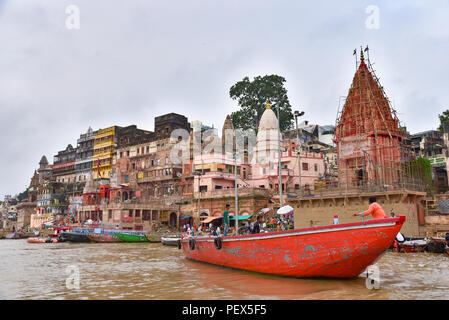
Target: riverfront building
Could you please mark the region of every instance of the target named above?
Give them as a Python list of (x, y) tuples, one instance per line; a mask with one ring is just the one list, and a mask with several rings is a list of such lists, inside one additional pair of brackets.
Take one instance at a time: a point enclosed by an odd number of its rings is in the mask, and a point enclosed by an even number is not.
[(86, 182), (89, 175), (92, 170), (93, 166), (94, 143), (97, 132), (98, 131), (94, 131), (89, 127), (86, 133), (80, 135), (79, 139), (77, 140), (76, 157), (75, 163), (76, 179), (77, 182)]
[(59, 151), (57, 155), (54, 158), (52, 169), (52, 174), (56, 182), (65, 183), (76, 183), (76, 173), (75, 169), (76, 157), (76, 149), (70, 143), (65, 150)]

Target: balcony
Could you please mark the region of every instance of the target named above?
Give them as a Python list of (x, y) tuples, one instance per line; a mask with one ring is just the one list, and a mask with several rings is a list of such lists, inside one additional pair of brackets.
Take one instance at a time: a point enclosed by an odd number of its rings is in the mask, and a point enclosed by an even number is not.
[[(231, 189), (222, 189), (204, 192), (199, 193), (195, 192), (194, 198), (198, 199), (199, 194), (201, 199), (229, 198), (235, 198), (235, 189), (233, 188)], [(270, 191), (266, 189), (254, 188), (238, 188), (238, 197), (260, 197), (267, 198), (271, 196)]]

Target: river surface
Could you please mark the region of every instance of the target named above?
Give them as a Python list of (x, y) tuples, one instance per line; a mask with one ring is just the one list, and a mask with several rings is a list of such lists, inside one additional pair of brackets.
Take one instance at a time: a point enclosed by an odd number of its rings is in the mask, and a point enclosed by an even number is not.
[[(24, 240), (0, 240), (0, 299), (195, 299), (237, 299), (241, 300), (278, 299), (447, 299), (449, 295), (449, 259), (447, 255), (426, 253), (410, 254), (387, 252), (377, 263), (380, 276), (380, 290), (367, 290), (364, 277), (348, 280), (316, 280), (287, 278), (225, 268), (187, 260), (176, 247), (169, 247), (159, 244), (137, 243), (118, 243), (114, 244), (88, 243), (29, 244)], [(79, 273), (79, 289), (75, 282)]]

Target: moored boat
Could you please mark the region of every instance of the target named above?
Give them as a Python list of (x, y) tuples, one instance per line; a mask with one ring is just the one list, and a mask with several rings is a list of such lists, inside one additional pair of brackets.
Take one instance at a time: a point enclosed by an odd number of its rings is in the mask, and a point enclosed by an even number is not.
[(95, 242), (104, 243), (114, 243), (121, 242), (123, 241), (114, 234), (104, 233), (88, 233), (87, 236), (89, 239)]
[(353, 278), (358, 276), (370, 265), (374, 263), (391, 245), (406, 219), (403, 215), (398, 217), (372, 220), (356, 223), (352, 223), (268, 233), (223, 237), (190, 237), (181, 239), (181, 247), (186, 257), (190, 259), (222, 266), (264, 273), (303, 278), (325, 277), (330, 278)]
[(400, 252), (411, 253), (424, 252), (426, 249), (428, 245), (427, 241), (423, 240), (410, 240), (399, 244), (399, 250)]
[(66, 231), (62, 231), (61, 234), (62, 237), (68, 241), (73, 242), (90, 242), (91, 240), (87, 237), (87, 233), (83, 232)]
[(5, 235), (4, 234), (4, 239), (20, 239), (22, 238), (20, 234), (17, 232), (12, 232), (10, 233), (9, 233)]
[(120, 233), (118, 232), (114, 234), (118, 237), (118, 238), (124, 242), (148, 242), (148, 240), (144, 234), (138, 234), (124, 233)]
[(145, 235), (147, 239), (150, 243), (160, 243), (161, 241), (161, 236), (156, 234), (147, 234)]
[(59, 242), (58, 239), (54, 238), (49, 238), (35, 237), (31, 237), (27, 239), (28, 244), (29, 243), (55, 243)]
[(444, 253), (446, 252), (446, 248), (447, 242), (445, 238), (439, 237), (432, 237), (428, 240), (427, 247), (424, 249), (428, 252), (437, 253)]
[(163, 245), (172, 246), (178, 246), (178, 244), (180, 240), (180, 238), (168, 237), (161, 237), (161, 241)]

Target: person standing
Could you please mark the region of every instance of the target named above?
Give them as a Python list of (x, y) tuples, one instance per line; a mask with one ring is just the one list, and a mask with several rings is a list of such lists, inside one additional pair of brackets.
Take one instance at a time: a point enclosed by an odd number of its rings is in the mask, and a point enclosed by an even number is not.
[(224, 236), (228, 236), (227, 235), (229, 224), (229, 212), (230, 204), (226, 204), (226, 208), (223, 215), (224, 221)]
[(375, 198), (374, 196), (369, 198), (369, 207), (367, 211), (362, 212), (354, 214), (353, 216), (360, 216), (364, 217), (370, 215), (372, 215), (373, 220), (374, 219), (380, 219), (387, 218), (387, 216), (382, 208), (376, 201), (376, 196)]
[(339, 224), (339, 217), (336, 213), (334, 216), (334, 225)]

